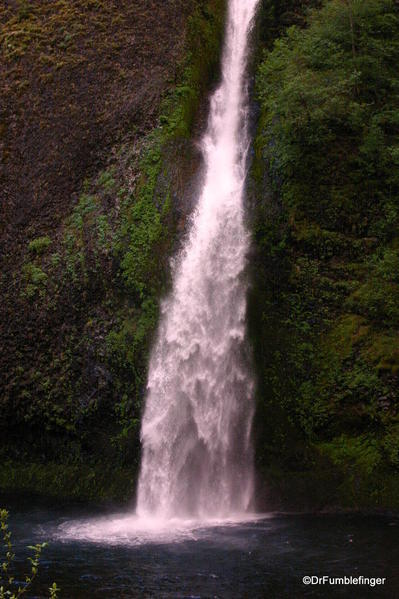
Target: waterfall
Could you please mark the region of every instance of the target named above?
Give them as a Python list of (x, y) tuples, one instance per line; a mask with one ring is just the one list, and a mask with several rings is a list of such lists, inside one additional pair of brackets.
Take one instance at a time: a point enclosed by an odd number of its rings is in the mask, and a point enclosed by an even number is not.
[(247, 88), (245, 77), (249, 35), (259, 0), (229, 0), (225, 46), (222, 61), (222, 81), (212, 96), (208, 124), (201, 145), (205, 166), (203, 183), (187, 239), (174, 267), (172, 292), (162, 303), (158, 335), (150, 357), (147, 393), (141, 433), (143, 450), (138, 489), (137, 512), (139, 516), (171, 517), (176, 516), (227, 516), (248, 509), (253, 493), (253, 454), (251, 442), (251, 427), (254, 409), (252, 376), (249, 368), (245, 341), (246, 285), (244, 273), (249, 242), (249, 235), (244, 224), (243, 204), (248, 146), (248, 121)]

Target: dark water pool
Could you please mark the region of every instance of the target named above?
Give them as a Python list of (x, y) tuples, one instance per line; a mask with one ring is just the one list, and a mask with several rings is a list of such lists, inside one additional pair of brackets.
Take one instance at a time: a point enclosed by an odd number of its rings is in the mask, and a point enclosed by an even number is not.
[[(346, 597), (399, 597), (399, 517), (344, 515), (270, 515), (246, 522), (222, 523), (205, 526), (195, 525), (181, 527), (174, 525), (174, 530), (153, 530), (148, 534), (125, 515), (102, 515), (75, 508), (33, 508), (9, 503), (5, 506), (11, 511), (10, 525), (18, 558), (27, 558), (26, 545), (49, 539), (50, 545), (44, 552), (39, 583), (30, 597), (45, 598), (50, 583), (55, 580), (62, 589), (60, 597), (65, 599), (174, 598), (255, 598)], [(302, 577), (311, 576), (387, 578), (383, 586), (359, 586), (303, 585)], [(17, 567), (20, 572), (24, 563), (18, 559)]]

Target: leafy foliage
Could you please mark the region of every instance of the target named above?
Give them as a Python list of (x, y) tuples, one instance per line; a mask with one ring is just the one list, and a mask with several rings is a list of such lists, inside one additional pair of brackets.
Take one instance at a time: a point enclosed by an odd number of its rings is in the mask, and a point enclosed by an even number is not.
[(39, 237), (35, 239), (30, 242), (28, 247), (30, 252), (34, 253), (39, 255), (45, 252), (47, 248), (51, 245), (51, 239), (47, 236), (42, 236), (44, 237)]
[[(4, 561), (0, 564), (0, 599), (18, 599), (30, 591), (39, 573), (39, 567), (41, 555), (43, 550), (47, 545), (47, 543), (43, 543), (27, 547), (32, 551), (33, 556), (28, 558), (30, 565), (30, 573), (26, 575), (23, 585), (16, 583), (15, 578), (12, 574), (12, 568), (15, 556), (11, 539), (11, 533), (9, 529), (8, 522), (9, 513), (4, 509), (0, 509), (0, 529), (2, 534), (4, 547), (6, 552)], [(49, 595), (50, 599), (57, 599), (59, 588), (55, 582), (49, 589)], [(12, 589), (17, 586), (15, 590)]]
[[(399, 114), (396, 64), (399, 54), (397, 38), (399, 19), (390, 0), (369, 0), (365, 2), (328, 2), (323, 10), (315, 13), (306, 33), (294, 27), (289, 29), (286, 36), (277, 41), (272, 52), (268, 52), (259, 70), (258, 83), (259, 97), (264, 107), (263, 135), (271, 141), (265, 149), (272, 171), (278, 173), (278, 184), (286, 204), (295, 209), (297, 215), (316, 220), (325, 227), (349, 233), (354, 229), (363, 236), (371, 233), (378, 220), (383, 218), (398, 191), (399, 181), (395, 162)], [(352, 41), (351, 18), (354, 30)]]
[[(257, 90), (261, 111), (253, 172), (253, 188), (257, 204), (254, 231), (257, 252), (254, 265), (258, 273), (250, 304), (250, 321), (259, 373), (259, 419), (257, 427), (259, 463), (277, 462), (287, 470), (324, 468), (326, 456), (351, 486), (351, 463), (376, 464), (385, 471), (386, 480), (395, 476), (398, 408), (397, 400), (399, 337), (398, 233), (399, 217), (399, 176), (396, 164), (399, 139), (399, 115), (397, 63), (399, 59), (399, 16), (396, 4), (389, 0), (330, 0), (306, 18), (307, 29), (293, 26), (266, 51), (258, 69)], [(349, 503), (378, 500), (367, 489), (373, 467), (359, 468), (359, 486), (345, 496)], [(277, 456), (271, 449), (274, 445), (283, 448)]]

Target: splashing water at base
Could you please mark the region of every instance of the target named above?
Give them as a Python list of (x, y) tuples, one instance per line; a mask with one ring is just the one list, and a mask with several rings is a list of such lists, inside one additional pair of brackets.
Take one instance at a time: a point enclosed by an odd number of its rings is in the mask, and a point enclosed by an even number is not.
[(243, 215), (243, 201), (248, 143), (248, 115), (245, 76), (249, 34), (259, 0), (230, 0), (222, 68), (222, 82), (211, 98), (211, 108), (207, 130), (202, 142), (205, 170), (204, 182), (187, 241), (175, 268), (172, 294), (163, 302), (158, 338), (151, 355), (146, 403), (142, 426), (143, 455), (138, 490), (137, 512), (139, 516), (160, 518), (225, 516), (248, 510), (253, 492), (253, 455), (250, 436), (253, 413), (253, 383), (246, 361), (245, 340), (246, 285), (243, 276), (249, 242)]
[(53, 540), (70, 541), (80, 541), (106, 545), (114, 545), (139, 546), (153, 543), (158, 545), (183, 542), (189, 540), (196, 540), (210, 534), (220, 527), (232, 527), (243, 524), (271, 518), (273, 514), (248, 514), (227, 518), (211, 518), (204, 520), (173, 518), (159, 518), (151, 515), (147, 517), (121, 513), (107, 517), (73, 520), (69, 520), (46, 530), (46, 535)]

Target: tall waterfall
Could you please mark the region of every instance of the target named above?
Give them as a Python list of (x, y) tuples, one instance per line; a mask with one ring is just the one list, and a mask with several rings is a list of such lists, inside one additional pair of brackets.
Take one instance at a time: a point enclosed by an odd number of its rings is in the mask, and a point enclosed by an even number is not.
[(243, 204), (248, 144), (248, 123), (247, 90), (245, 77), (249, 34), (259, 0), (229, 0), (225, 47), (223, 55), (221, 84), (212, 96), (208, 127), (201, 144), (205, 165), (204, 181), (187, 240), (174, 268), (172, 292), (162, 305), (158, 335), (150, 360), (147, 396), (141, 431), (143, 450), (138, 490), (137, 512), (139, 516), (150, 515), (158, 517), (187, 516), (223, 516), (247, 510), (253, 494), (253, 454), (250, 437), (253, 414), (253, 381), (247, 364), (245, 341), (246, 283), (243, 274), (250, 237), (244, 225)]

